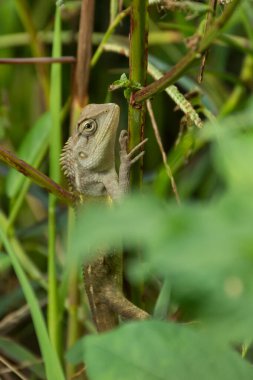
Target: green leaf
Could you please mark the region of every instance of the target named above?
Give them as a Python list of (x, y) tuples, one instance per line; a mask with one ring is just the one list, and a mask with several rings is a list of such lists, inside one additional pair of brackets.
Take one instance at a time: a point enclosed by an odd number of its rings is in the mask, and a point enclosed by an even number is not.
[(130, 87), (131, 83), (131, 82), (125, 73), (123, 73), (120, 78), (121, 79), (114, 81), (110, 86), (110, 91), (122, 88)]
[[(29, 132), (25, 136), (22, 142), (18, 151), (18, 157), (23, 160), (32, 165), (34, 165), (36, 160), (37, 160), (38, 156), (41, 158), (45, 152), (48, 146), (49, 134), (51, 126), (51, 121), (49, 113), (45, 113), (39, 118)], [(12, 198), (16, 197), (24, 181), (25, 181), (25, 177), (14, 169), (11, 169), (7, 177), (6, 184), (6, 190), (8, 197)]]
[[(160, 235), (160, 223), (156, 223), (164, 216), (164, 211), (167, 207), (165, 203), (161, 202), (154, 198), (144, 197), (131, 197), (125, 199), (123, 203), (117, 207), (110, 208), (103, 204), (96, 204), (85, 206), (79, 213), (74, 231), (72, 237), (72, 250), (73, 254), (71, 260), (75, 258), (89, 260), (90, 257), (96, 254), (95, 250), (103, 245), (108, 246), (121, 246), (123, 242), (130, 246), (137, 244), (141, 240), (148, 244), (156, 234)], [(139, 217), (135, 217), (142, 211), (141, 220), (141, 224)], [(97, 225), (104, 226), (97, 232)], [(152, 231), (152, 234), (148, 234), (147, 231)], [(85, 231), (85, 240), (83, 238)]]
[(64, 380), (64, 377), (60, 363), (56, 353), (53, 348), (49, 339), (43, 315), (40, 306), (33, 290), (26, 275), (21, 266), (13, 251), (11, 246), (4, 232), (0, 226), (0, 237), (11, 260), (14, 269), (21, 285), (28, 304), (30, 308), (34, 326), (45, 365), (47, 378), (49, 380)]
[(9, 255), (3, 254), (1, 251), (0, 254), (0, 273), (4, 272), (9, 268), (11, 267), (11, 262), (9, 257), (7, 256)]
[[(56, 349), (59, 357), (62, 357), (62, 325), (61, 327), (62, 319), (59, 310), (59, 294), (57, 285), (58, 281), (57, 277), (56, 260), (56, 231), (55, 227), (56, 223), (56, 199), (54, 195), (50, 194), (49, 196), (48, 213), (48, 301), (47, 316), (49, 335), (53, 345)], [(50, 104), (50, 113), (53, 127), (50, 132), (50, 151), (49, 170), (50, 176), (54, 181), (59, 182), (60, 180), (60, 166), (59, 159), (61, 151), (61, 119), (60, 115), (61, 107), (61, 95), (62, 91), (61, 70), (61, 64), (58, 63), (51, 66)], [(54, 26), (54, 33), (52, 51), (52, 57), (57, 57), (61, 56), (61, 11), (60, 6), (56, 7)]]
[(216, 344), (211, 336), (202, 334), (189, 327), (168, 323), (152, 321), (128, 323), (115, 331), (98, 336), (90, 336), (84, 339), (84, 362), (86, 363), (89, 380), (112, 380), (116, 379), (125, 380), (186, 380), (194, 380), (198, 379), (207, 380), (222, 380), (226, 379), (233, 380), (244, 380), (251, 379), (253, 375), (253, 368), (230, 348)]
[(165, 279), (160, 291), (158, 298), (156, 302), (153, 314), (154, 318), (160, 320), (167, 320), (169, 312), (170, 301), (171, 295), (171, 284), (169, 280)]
[(253, 137), (252, 133), (246, 133), (246, 134), (234, 136), (227, 136), (227, 138), (220, 139), (218, 144), (216, 144), (214, 154), (215, 161), (217, 169), (222, 175), (225, 179), (229, 186), (233, 187), (237, 187), (247, 189), (253, 189), (253, 173), (252, 169), (253, 155)]
[(110, 91), (112, 91), (123, 88), (124, 90), (124, 94), (125, 98), (129, 101), (131, 94), (133, 90), (137, 90), (142, 88), (141, 84), (137, 82), (129, 80), (125, 73), (123, 73), (120, 78), (120, 79), (113, 82), (110, 86)]
[[(253, 211), (252, 195), (244, 196), (232, 194), (215, 201), (205, 204), (185, 204), (180, 207), (174, 204), (167, 204), (152, 197), (137, 196), (126, 199), (116, 207), (109, 208), (101, 205), (86, 206), (79, 216), (73, 236), (73, 240), (71, 261), (77, 259), (83, 262), (100, 253), (99, 248), (103, 247), (106, 252), (110, 252), (110, 248), (119, 248), (123, 245), (129, 248), (138, 247), (142, 251), (143, 261), (132, 259), (127, 271), (131, 281), (142, 280), (144, 274), (148, 280), (155, 275), (170, 281), (172, 289), (172, 302), (176, 301), (183, 310), (187, 320), (200, 320), (206, 329), (210, 328), (215, 334), (215, 325), (220, 332), (216, 334), (221, 340), (234, 342), (252, 335), (252, 314), (253, 271), (252, 267), (253, 249), (252, 227)], [(168, 301), (162, 299), (162, 306), (167, 308)]]
[(65, 356), (66, 356), (67, 361), (72, 364), (76, 365), (82, 362), (84, 350), (83, 346), (83, 342), (84, 338), (81, 338), (69, 349)]

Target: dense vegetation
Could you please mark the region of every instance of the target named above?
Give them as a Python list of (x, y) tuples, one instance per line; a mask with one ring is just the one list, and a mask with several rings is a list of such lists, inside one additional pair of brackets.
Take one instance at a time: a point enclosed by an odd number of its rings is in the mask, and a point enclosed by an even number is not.
[[(46, 1), (13, 0), (0, 2), (0, 256), (0, 379), (89, 379), (93, 380), (216, 379), (251, 379), (253, 375), (252, 361), (253, 315), (253, 173), (252, 169), (253, 155), (253, 0), (214, 1), (155, 0), (95, 1), (93, 22), (93, 1)], [(60, 171), (59, 158), (61, 149), (75, 123), (81, 108), (88, 103), (116, 102), (121, 108), (120, 128), (130, 128), (130, 148), (139, 141), (143, 133), (148, 139), (143, 165), (134, 166), (131, 179), (133, 192), (114, 208), (103, 204), (87, 205), (76, 220), (72, 207), (73, 198)], [(82, 276), (82, 264), (95, 257), (101, 247), (124, 250), (124, 291), (130, 301), (150, 314), (149, 320), (127, 322), (122, 320), (118, 328), (104, 334), (96, 334), (85, 295)], [(92, 53), (89, 57), (89, 47), (92, 43)]]

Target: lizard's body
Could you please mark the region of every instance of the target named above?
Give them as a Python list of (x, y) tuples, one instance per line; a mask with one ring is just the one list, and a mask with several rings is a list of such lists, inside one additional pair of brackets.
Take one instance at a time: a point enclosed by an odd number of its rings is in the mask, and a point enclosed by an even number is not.
[[(106, 104), (90, 104), (84, 108), (77, 123), (77, 126), (73, 134), (64, 146), (61, 158), (61, 164), (70, 186), (73, 190), (82, 196), (92, 197), (95, 199), (99, 197), (108, 196), (113, 200), (117, 200), (128, 191), (129, 185), (129, 180), (130, 166), (142, 156), (144, 152), (139, 153), (136, 157), (132, 158), (134, 153), (147, 141), (145, 140), (140, 143), (129, 153), (127, 152), (128, 134), (125, 130), (121, 131), (119, 139), (120, 147), (120, 161), (119, 174), (117, 174), (115, 167), (115, 142), (119, 119), (119, 107), (115, 104), (110, 103)], [(89, 301), (94, 321), (97, 327), (98, 331), (104, 331), (110, 329), (117, 324), (117, 316), (103, 301), (103, 289), (107, 283), (120, 289), (122, 278), (122, 268), (120, 255), (116, 254), (105, 254), (101, 251), (101, 255), (93, 262), (85, 267), (85, 286)]]

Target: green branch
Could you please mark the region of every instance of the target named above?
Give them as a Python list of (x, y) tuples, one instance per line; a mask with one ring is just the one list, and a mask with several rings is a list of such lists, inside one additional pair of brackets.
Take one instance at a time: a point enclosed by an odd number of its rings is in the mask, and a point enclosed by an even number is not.
[[(43, 46), (40, 41), (37, 37), (37, 32), (34, 24), (32, 18), (29, 6), (27, 0), (15, 0), (16, 8), (17, 12), (24, 27), (27, 32), (28, 32), (29, 36), (32, 53), (35, 57), (42, 57), (45, 55)], [(45, 67), (38, 65), (37, 68), (39, 80), (42, 88), (45, 102), (45, 105), (48, 106), (49, 102), (49, 84), (47, 72), (45, 71)]]
[[(138, 83), (142, 86), (145, 85), (146, 80), (147, 66), (148, 40), (147, 42), (148, 34), (148, 11), (147, 13), (148, 4), (148, 0), (133, 0), (131, 8), (130, 41), (129, 61), (130, 65), (129, 70), (130, 70), (129, 75), (130, 82), (134, 83)], [(143, 102), (140, 107), (134, 107), (130, 101), (128, 112), (128, 128), (130, 139), (130, 150), (139, 143), (143, 136), (145, 117), (145, 105)], [(133, 167), (131, 174), (131, 182), (136, 185), (141, 183), (141, 162), (140, 162)]]
[(241, 0), (233, 0), (233, 2), (226, 8), (224, 12), (213, 24), (207, 32), (200, 43), (194, 50), (190, 50), (171, 70), (163, 75), (163, 77), (140, 90), (133, 95), (132, 99), (132, 103), (134, 104), (142, 102), (157, 93), (163, 90), (173, 83), (191, 66), (193, 62), (200, 58), (202, 53), (205, 51), (218, 36), (224, 26), (228, 21), (230, 19)]
[[(59, 297), (56, 264), (57, 263), (56, 246), (56, 197), (50, 193), (48, 207), (48, 283), (49, 287), (48, 292), (48, 300), (47, 317), (49, 336), (53, 346), (57, 353), (60, 359), (62, 359), (63, 350), (62, 349), (62, 341), (63, 337), (62, 332), (62, 319), (59, 310)], [(50, 106), (50, 112), (52, 124), (52, 127), (50, 131), (49, 158), (49, 169), (50, 177), (59, 182), (61, 177), (59, 159), (61, 151), (61, 94), (62, 90), (61, 79), (61, 66), (59, 63), (51, 66)], [(56, 6), (54, 26), (54, 36), (52, 50), (52, 56), (53, 58), (61, 56), (61, 22), (60, 7)]]
[(130, 7), (127, 8), (120, 13), (119, 13), (113, 21), (109, 26), (103, 37), (92, 58), (91, 62), (91, 66), (94, 66), (97, 62), (101, 55), (103, 51), (103, 48), (105, 44), (111, 36), (118, 25), (130, 12)]

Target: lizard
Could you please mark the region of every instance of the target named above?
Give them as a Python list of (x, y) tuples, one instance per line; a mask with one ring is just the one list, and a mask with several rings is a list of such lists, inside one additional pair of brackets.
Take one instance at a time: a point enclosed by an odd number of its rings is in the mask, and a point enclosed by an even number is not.
[[(82, 198), (88, 198), (97, 199), (106, 198), (117, 202), (128, 192), (129, 188), (130, 167), (144, 155), (144, 151), (138, 152), (143, 146), (148, 139), (143, 140), (129, 152), (127, 151), (128, 141), (128, 131), (122, 130), (119, 136), (120, 154), (120, 163), (118, 174), (115, 167), (115, 141), (119, 122), (120, 110), (119, 106), (113, 103), (107, 103), (105, 104), (89, 104), (82, 110), (75, 129), (73, 133), (69, 138), (63, 148), (60, 160), (61, 167), (68, 181), (70, 189), (76, 193)], [(105, 331), (114, 327), (118, 322), (118, 316), (103, 300), (103, 296), (105, 283), (111, 283), (115, 289), (117, 295), (122, 286), (122, 259), (121, 254), (112, 253), (107, 255), (102, 249), (97, 259), (84, 267), (84, 275), (85, 289), (89, 302), (92, 316), (95, 324), (98, 331)]]

